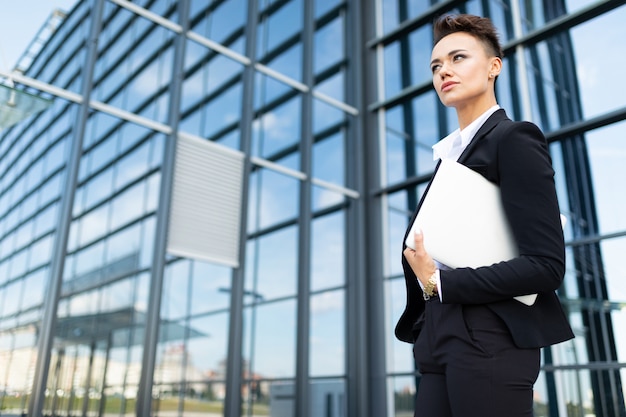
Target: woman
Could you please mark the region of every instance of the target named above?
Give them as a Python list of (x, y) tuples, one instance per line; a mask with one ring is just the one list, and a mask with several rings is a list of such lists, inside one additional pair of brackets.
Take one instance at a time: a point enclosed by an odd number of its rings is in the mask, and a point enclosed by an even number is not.
[[(407, 306), (396, 327), (396, 335), (400, 340), (414, 344), (414, 356), (421, 375), (416, 402), (415, 417), (529, 417), (533, 415), (533, 387), (540, 369), (540, 348), (570, 339), (573, 334), (555, 292), (562, 282), (565, 270), (565, 250), (551, 162), (544, 136), (536, 126), (527, 122), (512, 122), (497, 104), (494, 83), (502, 68), (502, 49), (495, 29), (489, 19), (470, 15), (449, 16), (438, 19), (434, 26), (434, 45), (431, 57), (433, 85), (442, 103), (456, 110), (460, 128), (433, 146), (435, 158), (449, 158), (469, 167), (500, 187), (504, 209), (520, 254), (514, 259), (485, 267), (449, 269), (433, 260), (425, 250), (421, 233), (414, 234), (415, 250), (404, 245), (402, 259), (407, 291)], [(514, 297), (538, 292), (537, 300), (530, 306), (517, 301)]]

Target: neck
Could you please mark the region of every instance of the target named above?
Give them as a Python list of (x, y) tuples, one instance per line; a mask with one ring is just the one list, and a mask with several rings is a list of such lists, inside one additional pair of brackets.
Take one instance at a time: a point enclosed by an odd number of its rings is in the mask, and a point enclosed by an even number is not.
[(497, 104), (494, 96), (492, 98), (484, 100), (479, 103), (474, 102), (465, 106), (459, 107), (456, 108), (457, 116), (460, 130), (462, 130), (483, 114), (486, 111), (493, 106)]

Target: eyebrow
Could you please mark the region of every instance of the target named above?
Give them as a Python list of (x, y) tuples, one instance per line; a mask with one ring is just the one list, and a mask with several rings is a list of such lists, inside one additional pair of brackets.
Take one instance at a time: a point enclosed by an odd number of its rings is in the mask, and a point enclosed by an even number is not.
[[(463, 51), (467, 52), (467, 50), (465, 49), (456, 49), (449, 52), (448, 52), (447, 56), (452, 56), (459, 52)], [(430, 63), (431, 67), (434, 63), (438, 63), (442, 61), (438, 58), (434, 58)]]

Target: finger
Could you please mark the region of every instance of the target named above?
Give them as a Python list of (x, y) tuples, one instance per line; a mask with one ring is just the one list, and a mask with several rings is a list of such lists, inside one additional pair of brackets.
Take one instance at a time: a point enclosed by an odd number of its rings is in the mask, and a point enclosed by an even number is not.
[(419, 255), (423, 255), (425, 251), (423, 244), (423, 234), (421, 229), (417, 229), (414, 234), (414, 240), (415, 250)]

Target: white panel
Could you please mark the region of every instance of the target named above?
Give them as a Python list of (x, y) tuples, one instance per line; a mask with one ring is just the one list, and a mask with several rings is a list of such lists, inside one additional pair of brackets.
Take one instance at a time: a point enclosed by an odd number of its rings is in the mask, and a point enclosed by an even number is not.
[(238, 268), (240, 221), (242, 201), (243, 154), (205, 140), (187, 135), (180, 135), (178, 139), (172, 195), (167, 251), (173, 255), (219, 263)]

